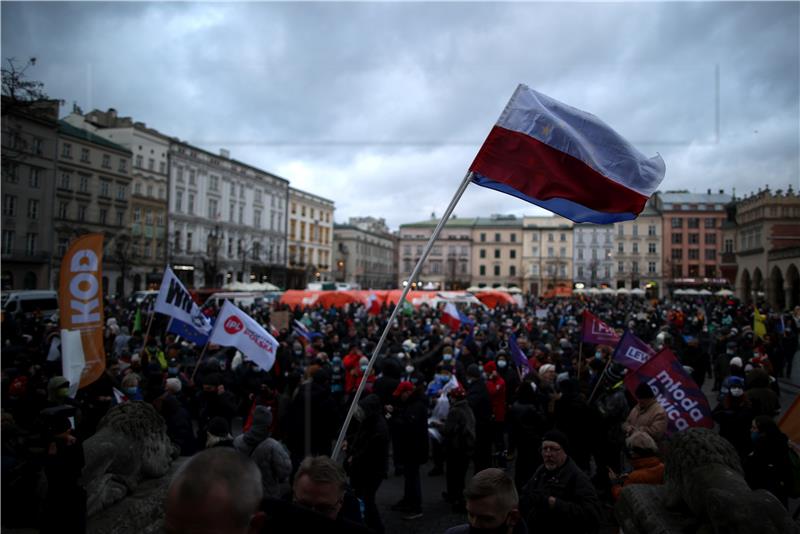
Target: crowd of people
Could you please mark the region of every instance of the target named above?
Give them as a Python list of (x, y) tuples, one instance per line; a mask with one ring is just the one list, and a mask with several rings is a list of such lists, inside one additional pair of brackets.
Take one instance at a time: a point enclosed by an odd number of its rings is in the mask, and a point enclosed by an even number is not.
[[(73, 394), (61, 368), (58, 326), (40, 317), (5, 318), (2, 324), (2, 505), (4, 526), (38, 526), (43, 531), (82, 532), (86, 525), (86, 495), (82, 485), (83, 442), (94, 434), (103, 416), (117, 403), (148, 402), (163, 416), (169, 436), (181, 456), (190, 456), (172, 480), (166, 504), (166, 532), (185, 532), (194, 524), (214, 532), (266, 532), (314, 525), (338, 531), (383, 533), (386, 512), (414, 521), (423, 516), (423, 484), (435, 477), (444, 477), (443, 499), (469, 523), (449, 529), (450, 534), (475, 530), (502, 532), (594, 532), (613, 523), (612, 505), (626, 485), (663, 483), (663, 454), (668, 444), (666, 413), (645, 383), (631, 395), (622, 383), (624, 369), (611, 361), (614, 347), (581, 343), (581, 316), (585, 308), (621, 333), (626, 329), (654, 347), (669, 346), (699, 386), (712, 379), (714, 398), (708, 398), (720, 433), (737, 451), (752, 489), (766, 489), (787, 507), (791, 482), (787, 439), (775, 422), (787, 399), (782, 398), (777, 378), (791, 374), (800, 328), (800, 307), (785, 313), (761, 303), (758, 309), (727, 298), (646, 301), (621, 297), (530, 299), (522, 307), (464, 307), (465, 319), (457, 330), (444, 325), (441, 311), (425, 306), (396, 316), (373, 368), (367, 364), (392, 310), (386, 306), (375, 316), (364, 307), (290, 309), (291, 319), (306, 326), (276, 331), (280, 345), (272, 369), (263, 370), (234, 349), (197, 346), (167, 332), (165, 317), (142, 315), (135, 305), (106, 300), (106, 367), (102, 377)], [(383, 513), (375, 502), (385, 479), (403, 476), (403, 498)], [(369, 372), (339, 459), (330, 456), (360, 381)], [(281, 304), (248, 312), (266, 326)], [(521, 367), (508, 348), (513, 335), (529, 364)], [(766, 332), (753, 331), (753, 312), (765, 315)]]

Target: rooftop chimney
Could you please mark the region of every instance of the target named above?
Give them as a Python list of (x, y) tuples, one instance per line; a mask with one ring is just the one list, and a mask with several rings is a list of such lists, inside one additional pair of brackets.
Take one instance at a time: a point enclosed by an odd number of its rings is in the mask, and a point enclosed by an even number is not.
[(220, 151), (220, 156), (227, 159), (230, 159), (230, 151), (227, 149), (221, 148)]
[(116, 119), (117, 117), (117, 112), (115, 108), (109, 108), (108, 110), (108, 114), (112, 121)]
[(710, 195), (711, 195), (711, 190), (709, 187), (707, 190), (707, 194)]

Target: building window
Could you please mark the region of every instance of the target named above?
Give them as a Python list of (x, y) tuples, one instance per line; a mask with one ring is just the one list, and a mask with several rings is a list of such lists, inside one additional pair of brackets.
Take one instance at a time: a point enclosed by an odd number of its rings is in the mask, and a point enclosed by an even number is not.
[[(106, 197), (110, 197), (110, 182), (103, 180), (101, 180), (101, 189), (100, 196)], [(137, 186), (139, 185), (138, 183)]]
[(7, 194), (3, 196), (3, 216), (14, 216), (16, 211), (16, 196)]
[(155, 162), (153, 158), (149, 158), (148, 161), (148, 170), (153, 171), (154, 171), (155, 167)]
[(256, 229), (261, 227), (261, 211), (259, 210), (254, 210), (253, 221), (253, 225)]
[(704, 221), (704, 227), (707, 229), (712, 229), (716, 227), (716, 219), (714, 218), (705, 218)]
[(715, 245), (716, 243), (716, 234), (714, 233), (706, 233), (704, 239), (705, 244), (708, 245)]
[(28, 204), (27, 216), (31, 219), (36, 219), (38, 216), (38, 209), (39, 201), (34, 199), (29, 199)]
[(103, 225), (105, 225), (107, 220), (107, 209), (103, 208), (102, 207), (99, 211), (99, 223)]
[(617, 226), (618, 230), (618, 237), (624, 237), (624, 227), (621, 223)]
[(656, 236), (656, 226), (654, 225), (649, 225), (648, 228), (648, 236)]
[(638, 237), (638, 226), (637, 224), (633, 224), (632, 227), (632, 236), (634, 237)]
[(618, 264), (618, 273), (623, 273), (624, 271), (624, 263), (623, 261), (619, 261)]
[(152, 209), (148, 207), (145, 211), (145, 224), (150, 225), (152, 225), (153, 221), (153, 216)]
[(683, 226), (683, 218), (677, 217), (675, 217), (671, 219), (671, 228), (682, 228)]
[(108, 154), (104, 154), (102, 158), (102, 167), (105, 168), (110, 169), (111, 167), (110, 161), (110, 157)]
[(138, 182), (134, 184), (133, 194), (136, 195), (141, 195), (142, 189), (142, 184)]
[(42, 154), (42, 140), (43, 139), (34, 137), (32, 141), (32, 150), (35, 154), (40, 155)]
[(31, 167), (31, 173), (28, 179), (28, 186), (32, 189), (39, 189), (39, 176), (42, 170), (36, 167)]
[(81, 151), (80, 161), (85, 163), (89, 163), (90, 155), (89, 149), (85, 148), (82, 148)]
[[(196, 170), (194, 169), (190, 169), (189, 172), (189, 184), (192, 185), (196, 185)], [(188, 244), (187, 242), (187, 250), (188, 252)], [(187, 241), (188, 241), (188, 235), (187, 237)]]
[(716, 249), (705, 249), (705, 260), (708, 261), (716, 261)]
[(122, 157), (119, 161), (119, 165), (118, 170), (120, 173), (127, 173), (127, 161), (123, 158)]
[(59, 203), (58, 216), (61, 219), (67, 219), (68, 217), (69, 202), (65, 202), (63, 201)]
[[(190, 192), (187, 197), (187, 213), (191, 215), (194, 214), (194, 206), (195, 196), (194, 194)], [(187, 249), (188, 247), (188, 242), (187, 244)]]
[(639, 266), (638, 262), (634, 261), (631, 265), (631, 272), (634, 273), (638, 273), (639, 271), (638, 264)]
[(86, 219), (87, 205), (79, 205), (78, 208), (78, 221), (84, 222)]
[(500, 249), (494, 249), (494, 257), (495, 259), (499, 259), (501, 256)]
[(724, 252), (727, 253), (733, 253), (733, 240), (731, 239), (726, 239), (724, 243)]
[(510, 238), (510, 240), (512, 243), (516, 242), (516, 235), (515, 233), (511, 233)]
[(584, 274), (584, 267), (582, 266), (578, 266), (577, 273), (579, 278), (583, 278)]
[(618, 253), (624, 253), (624, 243), (622, 242), (618, 242)]
[(135, 160), (135, 167), (140, 168), (142, 168), (143, 164), (143, 159), (142, 155), (136, 155)]
[(655, 254), (656, 252), (656, 243), (648, 243), (648, 253), (651, 254)]
[(239, 213), (238, 220), (239, 224), (244, 224), (244, 207), (245, 206), (241, 205), (239, 207)]
[(174, 248), (176, 252), (181, 252), (181, 232), (176, 230), (174, 233)]
[(578, 249), (577, 254), (579, 260), (583, 260), (584, 258), (584, 252), (583, 248), (579, 248), (581, 249)]
[(548, 242), (553, 242), (554, 240), (554, 234), (552, 233), (548, 233)]
[(688, 243), (691, 244), (698, 244), (700, 243), (699, 234), (697, 233), (692, 233), (688, 234)]
[(208, 204), (208, 218), (213, 220), (217, 218), (218, 205), (218, 201), (215, 199), (209, 199)]
[(78, 190), (85, 193), (89, 191), (89, 177), (85, 175), (80, 175), (79, 178), (79, 188)]
[[(159, 171), (161, 174), (165, 174), (166, 170), (166, 163), (164, 162), (160, 162), (159, 165)], [(157, 250), (162, 248), (162, 246), (160, 242), (157, 246)]]
[(183, 196), (183, 191), (181, 190), (176, 190), (175, 203), (175, 211), (179, 213), (182, 212)]
[(496, 242), (500, 242), (501, 240), (501, 234), (499, 233), (495, 233), (494, 240)]
[(509, 256), (511, 259), (515, 259), (516, 257), (516, 250), (513, 249), (509, 251)]
[(513, 277), (516, 276), (516, 267), (513, 265), (512, 264), (509, 268), (509, 276)]
[(555, 257), (554, 256), (554, 248), (552, 247), (548, 247), (548, 251), (547, 254), (549, 258)]
[(649, 274), (653, 274), (656, 273), (656, 262), (648, 262), (648, 272)]
[(123, 226), (124, 224), (124, 211), (118, 211), (116, 212), (117, 218), (117, 226)]
[(671, 258), (674, 260), (682, 260), (683, 255), (682, 254), (683, 250), (681, 249), (672, 249), (671, 254)]
[(532, 241), (534, 242), (538, 242), (539, 241), (539, 237), (538, 233), (533, 233), (532, 237)]
[(151, 185), (147, 185), (146, 192), (147, 197), (152, 197), (153, 195), (153, 186)]
[(62, 144), (62, 157), (69, 159), (71, 159), (71, 144), (67, 143), (63, 143), (65, 144)]
[(119, 185), (118, 186), (117, 195), (117, 199), (120, 200), (125, 200), (126, 196), (126, 186), (121, 184)]
[(699, 227), (699, 223), (700, 219), (696, 217), (692, 217), (687, 219), (687, 225), (689, 229), (698, 229)]
[(674, 244), (682, 244), (682, 234), (678, 233), (673, 233), (675, 234), (671, 234), (671, 243)]
[(699, 253), (699, 249), (693, 248), (688, 250), (688, 259), (691, 260), (699, 260), (700, 255)]
[(191, 232), (187, 232), (186, 241), (186, 250), (187, 254), (192, 252), (193, 240), (193, 233)]
[(479, 272), (480, 276), (485, 276), (486, 274), (486, 269), (485, 265), (480, 265), (479, 268)]
[(480, 240), (481, 242), (485, 242), (486, 240), (486, 235), (485, 233), (481, 233), (480, 236)]
[(15, 237), (15, 232), (10, 230), (2, 230), (2, 254), (10, 254), (12, 253)]
[(498, 265), (494, 265), (493, 268), (494, 276), (500, 276), (500, 266)]
[(539, 251), (538, 246), (533, 246), (532, 249), (532, 255), (535, 257), (539, 255)]
[(482, 259), (486, 258), (486, 250), (484, 249), (480, 249), (479, 253), (479, 257)]
[(562, 258), (566, 257), (566, 247), (560, 247), (560, 254), (559, 254)]

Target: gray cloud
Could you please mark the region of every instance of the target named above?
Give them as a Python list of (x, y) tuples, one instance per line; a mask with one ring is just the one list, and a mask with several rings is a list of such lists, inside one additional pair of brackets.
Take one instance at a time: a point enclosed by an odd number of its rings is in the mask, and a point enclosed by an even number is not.
[[(441, 213), (517, 83), (523, 82), (553, 97), (597, 115), (626, 136), (646, 154), (662, 153), (668, 168), (662, 189), (736, 188), (739, 195), (768, 183), (773, 187), (800, 186), (800, 46), (800, 4), (794, 3), (429, 3), (2, 3), (2, 57), (39, 57), (31, 76), (44, 82), (50, 94), (88, 109), (113, 107), (160, 130), (212, 150), (228, 146), (236, 158), (288, 178), (299, 187), (337, 201), (337, 221), (353, 215), (382, 215), (394, 226)], [(456, 211), (461, 217), (495, 213), (538, 214), (542, 211), (503, 194), (470, 186)]]

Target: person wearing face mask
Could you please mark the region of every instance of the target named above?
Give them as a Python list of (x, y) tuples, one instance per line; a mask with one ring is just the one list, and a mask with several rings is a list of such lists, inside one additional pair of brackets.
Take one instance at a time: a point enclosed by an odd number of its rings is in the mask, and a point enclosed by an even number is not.
[[(369, 360), (366, 356), (362, 356), (359, 361), (359, 365), (355, 375), (355, 388), (357, 389), (368, 369)], [(373, 368), (370, 372), (367, 378), (367, 382), (365, 385), (362, 395), (367, 395), (373, 392), (376, 379), (375, 369)]]
[(468, 523), (448, 529), (444, 534), (527, 534), (528, 530), (526, 523), (521, 517), (519, 506), (519, 497), (513, 482), (503, 470), (494, 468), (489, 468), (475, 474), (468, 483), (464, 491)]
[(712, 411), (712, 417), (719, 425), (719, 434), (730, 442), (736, 450), (742, 460), (750, 453), (752, 446), (750, 435), (750, 428), (754, 415), (751, 404), (744, 390), (744, 380), (739, 377), (729, 377), (729, 394), (724, 397)]
[(500, 466), (505, 465), (507, 451), (505, 444), (505, 426), (507, 405), (506, 394), (506, 387), (505, 380), (497, 373), (497, 365), (494, 361), (490, 361), (484, 364), (484, 371), (487, 376), (486, 381), (486, 385), (492, 407), (493, 416), (492, 429), (492, 440)]
[(751, 453), (744, 459), (743, 465), (746, 481), (752, 490), (763, 489), (773, 494), (785, 508), (788, 504), (788, 489), (791, 483), (792, 469), (790, 464), (788, 448), (788, 438), (779, 428), (772, 418), (768, 416), (757, 416), (752, 420), (750, 428), (750, 438), (753, 445)]
[(202, 384), (202, 388), (198, 393), (197, 401), (198, 411), (198, 438), (201, 442), (198, 448), (203, 449), (205, 446), (206, 432), (209, 424), (212, 419), (219, 417), (225, 420), (229, 426), (232, 419), (236, 414), (237, 408), (237, 404), (236, 400), (230, 392), (226, 391), (221, 381), (219, 374), (213, 373), (206, 376)]
[(138, 401), (145, 400), (139, 386), (139, 378), (137, 374), (132, 373), (125, 376), (121, 384), (123, 392), (127, 398), (128, 401)]

